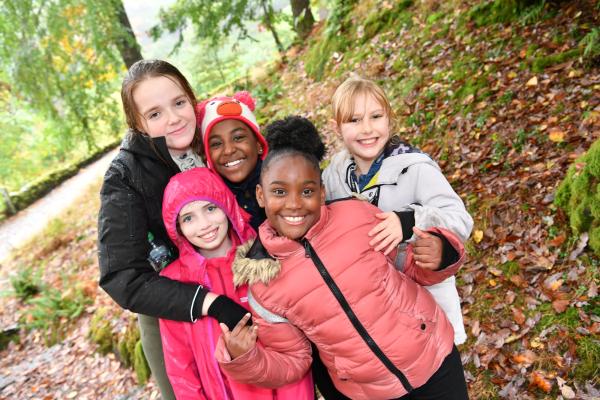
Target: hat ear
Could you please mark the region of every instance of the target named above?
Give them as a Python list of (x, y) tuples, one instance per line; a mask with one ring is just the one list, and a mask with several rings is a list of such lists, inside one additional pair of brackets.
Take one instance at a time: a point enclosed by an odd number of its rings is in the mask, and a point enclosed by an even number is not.
[(234, 94), (233, 98), (245, 104), (251, 110), (249, 111), (254, 111), (255, 107), (255, 102), (254, 100), (251, 96), (249, 92), (245, 91), (241, 91)]
[(203, 118), (204, 118), (206, 106), (210, 100), (209, 98), (209, 100), (205, 100), (199, 103), (197, 103), (196, 108), (196, 117), (198, 126), (201, 126)]

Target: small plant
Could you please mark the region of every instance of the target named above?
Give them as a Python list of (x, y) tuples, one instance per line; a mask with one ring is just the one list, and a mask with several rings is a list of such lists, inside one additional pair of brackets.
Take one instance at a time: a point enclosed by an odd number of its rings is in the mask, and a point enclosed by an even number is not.
[(20, 268), (16, 275), (11, 277), (10, 281), (16, 296), (20, 301), (25, 301), (39, 293), (42, 287), (42, 284), (40, 276), (40, 271), (34, 272), (32, 267), (28, 266), (26, 267)]
[(596, 59), (600, 58), (600, 28), (594, 28), (581, 40), (580, 44), (583, 48), (582, 58), (587, 62), (592, 62)]

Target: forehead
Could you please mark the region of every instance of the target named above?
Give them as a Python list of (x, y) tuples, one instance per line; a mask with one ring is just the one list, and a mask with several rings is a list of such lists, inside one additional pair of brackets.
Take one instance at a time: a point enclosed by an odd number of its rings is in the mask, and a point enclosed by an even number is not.
[(215, 124), (211, 131), (210, 135), (211, 137), (215, 136), (219, 136), (228, 135), (235, 131), (242, 130), (249, 132), (251, 132), (250, 128), (243, 122), (237, 119), (226, 119)]
[(288, 183), (303, 183), (307, 181), (311, 181), (320, 182), (320, 173), (311, 162), (301, 155), (295, 154), (291, 155), (283, 155), (272, 160), (269, 164), (266, 170), (263, 170), (262, 179), (264, 183), (268, 183), (276, 181)]
[(212, 203), (208, 201), (197, 200), (188, 203), (182, 207), (179, 213), (180, 215), (184, 214), (201, 210), (204, 207)]
[(152, 105), (154, 103), (159, 103), (163, 100), (169, 100), (170, 102), (172, 96), (177, 95), (186, 94), (184, 90), (174, 78), (165, 76), (156, 76), (154, 77), (150, 77), (138, 83), (133, 90), (132, 95), (136, 104), (141, 108)]

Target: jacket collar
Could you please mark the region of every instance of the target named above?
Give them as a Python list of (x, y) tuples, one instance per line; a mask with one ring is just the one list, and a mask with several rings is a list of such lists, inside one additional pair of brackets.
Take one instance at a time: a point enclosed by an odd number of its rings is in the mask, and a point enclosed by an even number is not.
[(175, 173), (179, 172), (180, 170), (171, 157), (166, 144), (166, 138), (163, 136), (152, 138), (146, 135), (140, 134), (129, 129), (121, 145), (121, 149), (141, 157), (143, 157), (160, 162), (166, 165)]

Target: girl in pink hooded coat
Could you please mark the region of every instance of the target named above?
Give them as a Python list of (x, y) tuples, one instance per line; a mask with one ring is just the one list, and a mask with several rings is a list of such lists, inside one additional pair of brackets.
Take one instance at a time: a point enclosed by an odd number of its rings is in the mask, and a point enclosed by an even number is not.
[[(170, 237), (179, 249), (179, 258), (162, 271), (161, 275), (181, 282), (200, 284), (214, 294), (226, 296), (248, 309), (247, 286), (234, 287), (231, 266), (237, 246), (256, 236), (249, 224), (249, 215), (239, 208), (233, 195), (218, 176), (205, 168), (196, 168), (173, 176), (165, 189), (162, 212), (165, 226)], [(167, 373), (178, 399), (251, 400), (314, 399), (314, 393), (310, 374), (305, 375), (301, 380), (278, 389), (267, 389), (236, 382), (223, 375), (214, 357), (216, 343), (221, 331), (216, 318), (205, 317), (192, 323), (161, 319), (159, 320)]]

